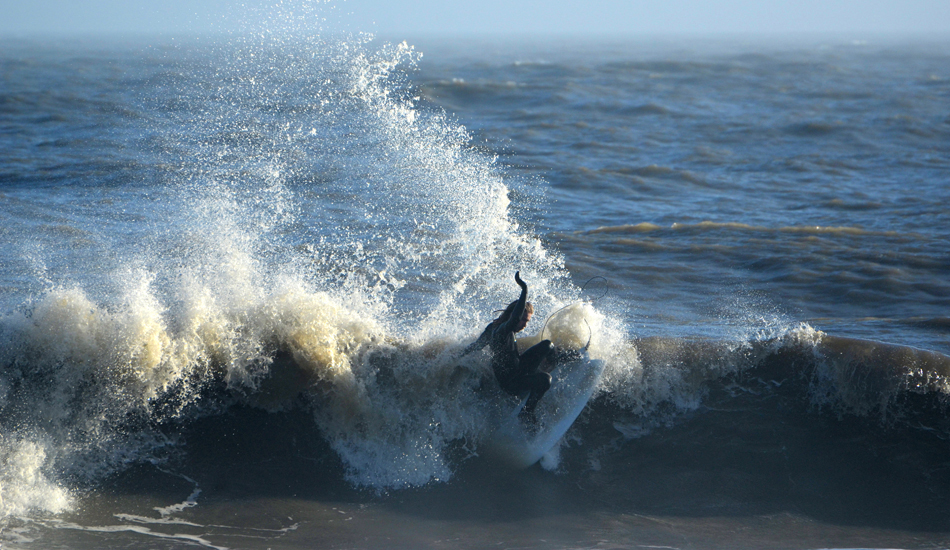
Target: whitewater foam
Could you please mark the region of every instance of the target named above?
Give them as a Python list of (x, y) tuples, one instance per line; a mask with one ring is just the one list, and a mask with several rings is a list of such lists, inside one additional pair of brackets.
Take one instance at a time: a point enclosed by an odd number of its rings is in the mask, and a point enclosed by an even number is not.
[[(15, 366), (1, 377), (5, 423), (23, 426), (21, 457), (33, 457), (30, 468), (10, 470), (5, 492), (35, 487), (35, 496), (5, 497), (13, 511), (64, 509), (72, 479), (91, 483), (134, 462), (153, 459), (176, 442), (162, 427), (219, 412), (235, 402), (279, 411), (304, 404), (343, 463), (352, 484), (380, 489), (417, 486), (453, 476), (450, 449), (467, 448), (470, 457), (487, 431), (492, 398), (479, 389), (491, 378), (486, 361), (457, 357), (461, 347), (516, 290), (510, 276), (520, 267), (539, 316), (547, 316), (580, 298), (559, 257), (511, 219), (509, 189), (493, 159), (471, 150), (468, 131), (441, 112), (422, 108), (405, 72), (420, 58), (406, 43), (373, 48), (367, 35), (336, 38), (254, 33), (210, 46), (207, 54), (219, 65), (210, 68), (191, 58), (165, 84), (178, 101), (142, 107), (162, 113), (151, 130), (167, 151), (165, 181), (170, 191), (148, 222), (147, 237), (132, 248), (112, 251), (112, 271), (59, 275), (44, 267), (45, 291), (3, 319), (3, 365)], [(555, 316), (544, 335), (565, 346), (580, 347), (590, 339), (591, 351), (612, 363), (612, 381), (627, 377), (636, 355), (615, 349), (624, 332), (619, 323), (587, 306)], [(54, 256), (45, 266), (65, 261)]]

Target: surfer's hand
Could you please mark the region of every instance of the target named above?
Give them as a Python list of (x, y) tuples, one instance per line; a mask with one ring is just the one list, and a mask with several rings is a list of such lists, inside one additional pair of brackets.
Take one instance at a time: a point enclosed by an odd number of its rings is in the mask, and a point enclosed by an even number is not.
[(517, 271), (515, 275), (515, 280), (518, 285), (523, 289), (526, 289), (527, 287), (526, 283), (520, 278), (520, 271)]

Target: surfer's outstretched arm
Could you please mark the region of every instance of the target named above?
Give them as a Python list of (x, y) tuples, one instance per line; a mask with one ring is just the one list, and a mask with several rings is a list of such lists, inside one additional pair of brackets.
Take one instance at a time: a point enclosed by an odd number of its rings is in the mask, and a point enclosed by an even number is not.
[(515, 332), (523, 316), (527, 301), (528, 290), (527, 285), (520, 277), (520, 271), (515, 272), (515, 281), (521, 288), (521, 294), (507, 321), (498, 329), (507, 332)]
[(519, 299), (509, 306), (512, 310), (506, 314), (507, 318), (502, 324), (499, 319), (495, 321), (485, 329), (478, 339), (463, 349), (459, 356), (460, 357), (481, 349), (491, 344), (493, 337), (507, 334), (509, 339), (513, 338), (510, 335), (524, 327), (521, 323), (527, 304), (527, 285), (520, 277), (520, 271), (515, 273), (515, 281), (521, 288), (521, 293)]
[(459, 357), (462, 357), (471, 353), (482, 349), (488, 345), (491, 335), (491, 325), (489, 325), (477, 339), (463, 349)]

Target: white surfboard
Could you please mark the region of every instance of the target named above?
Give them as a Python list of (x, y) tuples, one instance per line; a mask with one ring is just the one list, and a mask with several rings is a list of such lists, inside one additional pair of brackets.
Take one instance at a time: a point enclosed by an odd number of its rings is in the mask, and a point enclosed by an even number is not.
[(500, 418), (497, 427), (489, 438), (488, 445), (491, 454), (514, 468), (526, 468), (536, 463), (556, 446), (582, 411), (599, 383), (604, 369), (604, 361), (590, 359), (585, 352), (577, 361), (561, 365), (551, 373), (553, 380), (552, 386), (541, 399), (536, 410), (538, 421), (537, 430), (529, 430), (518, 416), (528, 399), (524, 398), (509, 413)]

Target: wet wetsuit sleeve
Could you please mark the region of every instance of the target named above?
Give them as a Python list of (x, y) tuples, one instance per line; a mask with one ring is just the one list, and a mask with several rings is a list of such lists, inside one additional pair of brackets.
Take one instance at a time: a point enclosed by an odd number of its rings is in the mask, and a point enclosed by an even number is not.
[(520, 272), (516, 272), (515, 279), (517, 283), (521, 288), (521, 294), (516, 305), (512, 311), (507, 321), (495, 330), (509, 332), (514, 332), (515, 327), (517, 327), (524, 312), (525, 306), (527, 299), (528, 289), (526, 283), (520, 279)]
[(484, 348), (489, 342), (491, 335), (491, 325), (489, 325), (479, 337), (479, 338), (464, 349), (460, 355), (463, 356), (473, 352)]

